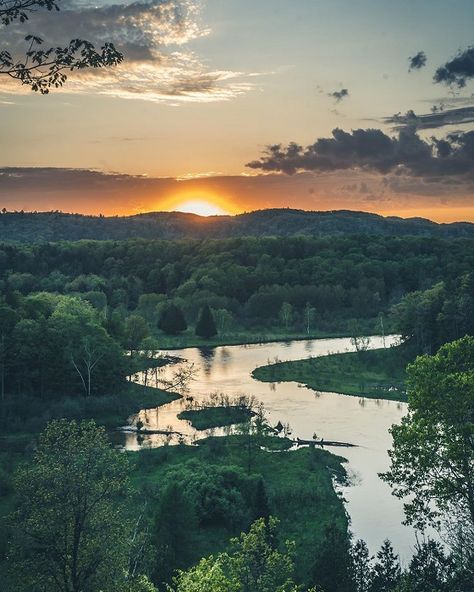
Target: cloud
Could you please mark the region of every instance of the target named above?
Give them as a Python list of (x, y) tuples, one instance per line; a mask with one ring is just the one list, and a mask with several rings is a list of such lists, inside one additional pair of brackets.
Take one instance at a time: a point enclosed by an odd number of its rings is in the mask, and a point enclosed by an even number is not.
[[(10, 210), (58, 210), (93, 214), (122, 215), (146, 211), (156, 211), (173, 209), (191, 196), (201, 196), (205, 199), (217, 196), (233, 210), (249, 211), (263, 208), (288, 206), (288, 195), (292, 196), (293, 205), (299, 208), (324, 210), (345, 209), (398, 213), (445, 219), (448, 212), (452, 219), (472, 218), (472, 203), (473, 187), (468, 182), (449, 177), (438, 179), (408, 176), (397, 169), (385, 175), (364, 170), (340, 170), (333, 172), (305, 172), (293, 175), (263, 174), (232, 176), (213, 175), (184, 180), (104, 172), (88, 169), (24, 168), (0, 168), (0, 191), (3, 206)], [(464, 208), (458, 213), (451, 211), (452, 207)], [(440, 202), (449, 204), (449, 208), (440, 208)]]
[(442, 83), (461, 88), (465, 87), (467, 82), (474, 77), (474, 45), (460, 52), (453, 59), (447, 62), (436, 70), (434, 77), (434, 81), (437, 83)]
[(348, 89), (344, 88), (339, 91), (335, 91), (330, 93), (328, 93), (328, 96), (334, 99), (336, 103), (338, 103), (349, 96), (349, 92)]
[(304, 147), (292, 142), (286, 147), (279, 145), (269, 146), (265, 154), (258, 160), (247, 163), (248, 167), (269, 172), (282, 172), (290, 175), (302, 171), (313, 171), (322, 172), (346, 170), (362, 170), (384, 174), (391, 172), (425, 178), (438, 179), (447, 176), (462, 176), (474, 183), (474, 131), (451, 134), (441, 140), (433, 138), (428, 141), (421, 138), (413, 127), (402, 127), (396, 137), (391, 137), (379, 129), (358, 129), (348, 132), (338, 128), (334, 129), (330, 138), (319, 138), (314, 144)]
[(426, 65), (427, 61), (427, 57), (424, 51), (420, 51), (413, 56), (409, 57), (409, 71), (417, 70), (421, 69)]
[[(167, 101), (174, 104), (185, 101), (213, 101), (230, 99), (250, 90), (254, 85), (249, 79), (253, 74), (223, 70), (212, 70), (187, 47), (190, 42), (209, 35), (210, 31), (200, 23), (200, 3), (194, 0), (153, 0), (119, 4), (85, 5), (78, 0), (70, 0), (66, 9), (59, 12), (37, 12), (26, 25), (13, 25), (3, 31), (7, 49), (16, 55), (24, 51), (23, 38), (30, 30), (44, 39), (45, 46), (66, 45), (71, 38), (87, 39), (99, 47), (106, 41), (113, 42), (125, 57), (125, 61), (115, 68), (88, 69), (71, 74), (64, 90), (68, 92), (105, 94), (125, 98), (137, 98), (155, 101)], [(19, 84), (5, 82), (0, 89), (12, 92), (20, 92)]]
[(474, 105), (464, 107), (448, 109), (433, 107), (431, 113), (417, 115), (412, 109), (403, 114), (399, 113), (383, 119), (383, 123), (392, 124), (395, 129), (407, 126), (412, 126), (418, 129), (435, 129), (450, 125), (461, 125), (474, 122)]

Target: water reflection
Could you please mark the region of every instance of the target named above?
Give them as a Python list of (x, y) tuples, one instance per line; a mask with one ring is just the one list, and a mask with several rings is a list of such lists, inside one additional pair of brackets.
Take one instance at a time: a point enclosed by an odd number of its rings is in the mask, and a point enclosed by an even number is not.
[[(391, 438), (388, 429), (394, 423), (398, 423), (406, 412), (406, 405), (398, 402), (347, 396), (324, 392), (317, 392), (292, 382), (278, 383), (262, 383), (252, 378), (251, 373), (255, 368), (271, 362), (308, 358), (308, 351), (313, 357), (354, 350), (349, 338), (331, 339), (212, 348), (190, 348), (171, 352), (195, 364), (197, 371), (191, 389), (194, 404), (204, 404), (211, 393), (216, 391), (231, 396), (243, 394), (253, 396), (264, 404), (271, 424), (290, 424), (293, 438), (310, 439), (315, 432), (322, 438), (355, 443), (359, 447), (347, 449), (333, 449), (334, 453), (346, 457), (352, 485), (341, 489), (351, 518), (351, 527), (356, 536), (366, 539), (372, 553), (376, 551), (385, 538), (390, 538), (403, 558), (408, 558), (415, 543), (413, 532), (402, 525), (403, 513), (401, 502), (391, 496), (390, 488), (378, 478), (378, 473), (387, 470), (389, 461), (387, 451), (391, 446)], [(141, 446), (162, 446), (166, 439), (177, 442), (178, 433), (183, 434), (189, 443), (209, 433), (195, 431), (188, 422), (177, 417), (190, 401), (183, 398), (157, 409), (142, 411), (132, 418), (132, 422), (142, 421), (146, 428), (171, 432), (167, 436), (163, 434), (142, 435), (139, 442), (136, 434), (124, 433), (122, 443), (128, 449), (136, 450)], [(370, 348), (383, 347), (383, 337), (372, 337)], [(236, 429), (232, 428), (217, 428), (213, 434), (224, 435)], [(396, 341), (394, 337), (386, 337), (387, 347)], [(162, 373), (170, 372), (171, 368), (165, 368)]]

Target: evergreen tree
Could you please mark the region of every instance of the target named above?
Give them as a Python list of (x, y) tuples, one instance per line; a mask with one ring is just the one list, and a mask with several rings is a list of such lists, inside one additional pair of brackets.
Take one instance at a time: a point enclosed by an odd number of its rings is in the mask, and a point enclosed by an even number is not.
[(264, 479), (261, 477), (257, 483), (255, 498), (255, 519), (262, 518), (267, 521), (271, 513)]
[(197, 324), (195, 330), (195, 334), (206, 339), (210, 338), (217, 335), (217, 330), (213, 316), (210, 308), (208, 303), (201, 308)]
[(164, 333), (171, 335), (175, 335), (187, 329), (187, 324), (182, 310), (174, 304), (170, 304), (163, 309), (160, 315), (158, 326)]
[(367, 545), (364, 540), (359, 540), (351, 547), (352, 571), (352, 577), (355, 589), (355, 592), (368, 592), (371, 588), (372, 572), (371, 559)]
[(373, 569), (373, 574), (372, 583), (370, 588), (371, 592), (390, 592), (396, 589), (401, 577), (401, 570), (398, 557), (394, 552), (392, 545), (389, 540), (385, 540), (380, 550), (377, 554), (377, 562)]
[(154, 539), (158, 554), (155, 568), (154, 579), (158, 582), (170, 582), (174, 569), (181, 569), (189, 563), (192, 543), (191, 538), (197, 524), (197, 519), (195, 507), (189, 497), (184, 494), (181, 485), (175, 482), (166, 486), (161, 497), (156, 520), (156, 527)]
[(312, 568), (312, 582), (317, 586), (328, 592), (353, 592), (354, 588), (352, 579), (350, 550), (349, 539), (346, 529), (342, 529), (334, 524), (329, 524), (325, 530), (325, 540), (319, 549)]

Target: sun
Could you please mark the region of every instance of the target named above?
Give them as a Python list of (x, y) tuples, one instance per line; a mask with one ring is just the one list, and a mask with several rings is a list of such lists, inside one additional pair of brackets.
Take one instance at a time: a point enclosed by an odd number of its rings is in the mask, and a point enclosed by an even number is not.
[(175, 207), (174, 210), (178, 212), (189, 213), (195, 214), (201, 216), (226, 215), (229, 213), (222, 208), (214, 204), (209, 201), (201, 199), (191, 199), (184, 201)]

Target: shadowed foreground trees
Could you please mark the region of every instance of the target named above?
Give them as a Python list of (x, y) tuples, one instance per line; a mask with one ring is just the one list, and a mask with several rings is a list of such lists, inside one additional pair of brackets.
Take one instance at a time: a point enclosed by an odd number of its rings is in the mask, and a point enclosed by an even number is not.
[(293, 580), (294, 562), (294, 549), (292, 544), (288, 544), (283, 551), (278, 548), (277, 530), (278, 522), (274, 517), (268, 520), (260, 519), (253, 523), (248, 533), (242, 533), (240, 537), (232, 540), (230, 551), (217, 556), (204, 559), (195, 567), (186, 572), (180, 572), (175, 581), (176, 585), (175, 592), (294, 592), (298, 589)]
[(127, 457), (111, 447), (104, 429), (92, 422), (84, 421), (80, 423), (59, 420), (51, 422), (40, 436), (38, 449), (31, 463), (25, 465), (18, 471), (15, 484), (18, 496), (18, 508), (11, 519), (12, 540), (9, 552), (9, 590), (73, 592), (120, 591), (146, 589), (144, 579), (139, 577), (136, 588), (127, 578), (131, 549), (132, 532), (130, 511), (125, 511), (125, 501), (130, 498)]
[(382, 476), (393, 486), (395, 495), (402, 498), (416, 494), (415, 498), (404, 504), (408, 522), (422, 528), (428, 523), (445, 519), (449, 516), (464, 516), (466, 527), (474, 528), (474, 337), (465, 337), (457, 341), (444, 345), (435, 356), (425, 355), (417, 358), (415, 362), (408, 366), (408, 392), (409, 412), (400, 425), (392, 426), (394, 445), (391, 454), (391, 470)]

